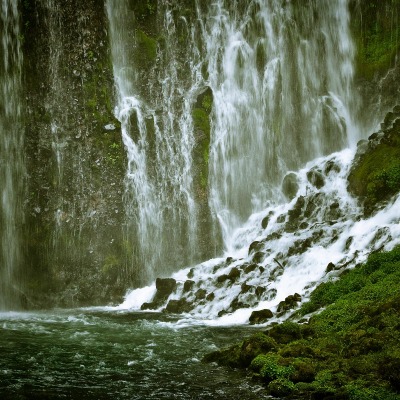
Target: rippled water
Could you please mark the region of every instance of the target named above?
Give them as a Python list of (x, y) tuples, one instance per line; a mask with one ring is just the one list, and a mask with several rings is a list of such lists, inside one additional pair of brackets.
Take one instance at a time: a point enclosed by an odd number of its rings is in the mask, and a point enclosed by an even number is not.
[(244, 327), (231, 328), (197, 326), (164, 314), (156, 313), (107, 312), (100, 310), (69, 310), (53, 312), (27, 313), (0, 313), (0, 399), (7, 399), (216, 399), (263, 399), (268, 397), (260, 386), (250, 380), (243, 372), (230, 370), (211, 364), (203, 364), (200, 360), (206, 353), (234, 342), (252, 329)]

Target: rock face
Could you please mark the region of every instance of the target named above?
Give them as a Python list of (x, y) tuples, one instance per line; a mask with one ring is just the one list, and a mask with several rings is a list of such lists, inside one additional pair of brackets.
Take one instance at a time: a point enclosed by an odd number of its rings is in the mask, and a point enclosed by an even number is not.
[(26, 139), (25, 150), (28, 175), (25, 204), (26, 216), (24, 227), (24, 251), (27, 255), (24, 273), (24, 290), (38, 306), (69, 306), (120, 301), (131, 277), (123, 269), (126, 252), (123, 248), (123, 207), (122, 200), (125, 159), (119, 123), (113, 116), (113, 77), (106, 26), (107, 20), (103, 2), (98, 0), (53, 2), (45, 0), (21, 2), (21, 11), (24, 61), (23, 65)]
[(348, 179), (349, 184), (348, 188), (350, 192), (357, 196), (364, 205), (365, 214), (369, 214), (375, 210), (385, 201), (395, 194), (400, 190), (400, 106), (395, 106), (393, 111), (387, 114), (380, 131), (370, 136), (366, 144), (361, 143), (356, 154), (355, 162), (349, 174)]

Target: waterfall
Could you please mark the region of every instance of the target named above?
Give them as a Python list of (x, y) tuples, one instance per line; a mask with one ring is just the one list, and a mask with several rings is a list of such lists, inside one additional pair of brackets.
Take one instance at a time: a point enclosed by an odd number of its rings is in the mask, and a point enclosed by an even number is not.
[(23, 213), (22, 194), (24, 187), (24, 162), (23, 151), (24, 133), (21, 121), (22, 117), (21, 95), (21, 71), (23, 58), (21, 48), (21, 37), (17, 2), (13, 0), (2, 0), (0, 14), (0, 33), (1, 37), (0, 54), (1, 59), (0, 68), (0, 190), (1, 199), (0, 216), (1, 235), (0, 250), (0, 309), (16, 306), (18, 295), (18, 270), (21, 266), (20, 228), (23, 221)]
[[(146, 57), (156, 56), (155, 40), (139, 29), (128, 1), (108, 0), (107, 7), (110, 29), (112, 56), (118, 101), (115, 113), (121, 124), (122, 135), (127, 153), (126, 192), (127, 238), (132, 248), (132, 264), (139, 264), (136, 274), (137, 283), (143, 283), (155, 278), (156, 274), (164, 274), (176, 269), (176, 264), (199, 262), (199, 213), (194, 181), (193, 151), (195, 144), (191, 111), (195, 95), (200, 90), (202, 83), (193, 53), (194, 49), (189, 45), (183, 56), (190, 60), (194, 67), (184, 80), (181, 75), (182, 57), (177, 48), (177, 26), (168, 5), (159, 4), (160, 18), (165, 41), (162, 54), (157, 52), (159, 69), (147, 67), (148, 60), (140, 60), (140, 51), (147, 51)], [(139, 72), (145, 63), (146, 77)], [(192, 34), (187, 26), (187, 34)]]
[[(205, 231), (215, 232), (205, 239), (208, 247), (221, 251), (218, 238), (221, 231), (225, 247), (229, 248), (235, 230), (243, 224), (251, 214), (282, 198), (280, 186), (285, 173), (298, 168), (307, 161), (354, 144), (358, 138), (357, 125), (352, 119), (358, 103), (352, 87), (354, 48), (350, 35), (348, 4), (347, 0), (327, 1), (312, 1), (301, 5), (281, 0), (252, 0), (245, 5), (241, 2), (219, 0), (207, 5), (198, 0), (191, 13), (182, 5), (159, 1), (155, 9), (130, 5), (129, 1), (108, 0), (107, 4), (115, 82), (118, 96), (116, 114), (122, 125), (122, 133), (127, 153), (126, 192), (125, 201), (129, 225), (127, 236), (136, 238), (130, 243), (140, 265), (141, 283), (174, 269), (176, 263), (189, 264), (199, 259), (198, 243), (204, 240), (198, 210), (206, 208), (209, 215)], [(202, 95), (207, 89), (211, 94), (211, 109), (205, 114), (209, 125), (209, 141), (202, 160), (195, 157), (197, 142), (202, 140), (198, 134), (196, 115)], [(205, 161), (207, 174), (202, 204), (198, 195), (200, 175), (195, 170)]]
[(352, 86), (354, 49), (350, 35), (348, 5), (346, 0), (330, 1), (310, 1), (306, 4), (279, 0), (263, 1), (251, 1), (244, 9), (239, 1), (229, 2), (221, 0), (216, 2), (202, 14), (203, 30), (210, 83), (215, 99), (215, 117), (210, 159), (211, 206), (223, 226), (225, 241), (228, 245), (234, 231), (246, 221), (250, 214), (265, 208), (269, 201), (279, 199), (279, 188), (284, 174), (289, 170), (297, 170), (304, 162), (354, 144), (357, 138), (357, 129), (351, 117), (357, 104)]

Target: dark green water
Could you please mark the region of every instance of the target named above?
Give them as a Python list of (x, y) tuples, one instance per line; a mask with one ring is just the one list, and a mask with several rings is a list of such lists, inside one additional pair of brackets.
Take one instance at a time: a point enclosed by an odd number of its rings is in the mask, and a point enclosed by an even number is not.
[(79, 310), (65, 310), (56, 312), (24, 313), (0, 313), (0, 399), (245, 399), (261, 399), (268, 398), (262, 388), (247, 378), (244, 372), (234, 371), (211, 364), (204, 364), (199, 361), (206, 353), (234, 342), (251, 330), (245, 327), (207, 327), (184, 323), (168, 315), (151, 313), (131, 313)]

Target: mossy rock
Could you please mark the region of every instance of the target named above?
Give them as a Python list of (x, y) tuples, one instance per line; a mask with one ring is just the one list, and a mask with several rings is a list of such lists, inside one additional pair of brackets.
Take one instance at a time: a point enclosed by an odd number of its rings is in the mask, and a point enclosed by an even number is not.
[(392, 196), (400, 191), (400, 118), (398, 118), (389, 129), (385, 131), (383, 136), (378, 143), (370, 140), (366, 150), (351, 168), (348, 178), (349, 186), (349, 191), (363, 201), (366, 213), (371, 213), (378, 205), (387, 200)]

